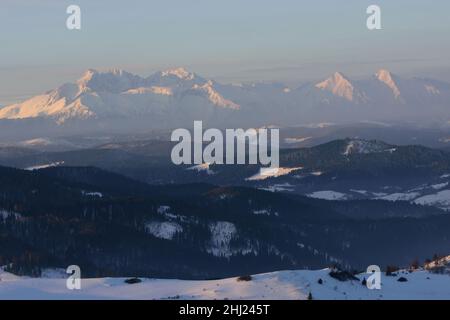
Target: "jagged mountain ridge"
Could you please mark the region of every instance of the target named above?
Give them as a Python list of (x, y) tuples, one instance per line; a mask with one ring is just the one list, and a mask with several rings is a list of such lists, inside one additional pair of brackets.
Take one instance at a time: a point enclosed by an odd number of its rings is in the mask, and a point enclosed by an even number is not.
[(112, 116), (137, 116), (148, 113), (158, 114), (171, 104), (175, 96), (182, 101), (188, 96), (199, 98), (198, 103), (209, 104), (222, 108), (239, 109), (239, 105), (222, 97), (214, 88), (214, 82), (202, 78), (181, 68), (157, 73), (147, 78), (142, 78), (122, 70), (114, 70), (107, 72), (99, 72), (90, 68), (76, 83), (67, 83), (56, 89), (30, 99), (22, 103), (11, 105), (0, 110), (0, 118), (7, 119), (20, 119), (46, 117), (51, 118), (56, 122), (61, 124), (70, 119), (77, 119), (98, 118)]
[[(74, 83), (68, 83), (46, 93), (0, 109), (0, 120), (15, 120), (46, 119), (61, 125), (74, 121), (92, 120), (96, 122), (107, 119), (150, 119), (146, 123), (153, 126), (172, 127), (176, 124), (190, 125), (193, 119), (226, 125), (237, 124), (248, 126), (254, 126), (269, 122), (281, 124), (300, 123), (308, 119), (316, 119), (336, 121), (350, 121), (355, 119), (392, 120), (418, 119), (431, 121), (436, 119), (448, 121), (450, 94), (450, 84), (430, 79), (405, 79), (393, 74), (389, 70), (381, 69), (372, 76), (361, 80), (351, 80), (339, 71), (323, 81), (307, 84), (295, 89), (278, 83), (235, 85), (221, 84), (215, 81), (204, 78), (183, 68), (176, 68), (156, 73), (145, 78), (117, 69), (105, 72), (101, 72), (91, 69)], [(130, 130), (134, 126), (127, 123)]]

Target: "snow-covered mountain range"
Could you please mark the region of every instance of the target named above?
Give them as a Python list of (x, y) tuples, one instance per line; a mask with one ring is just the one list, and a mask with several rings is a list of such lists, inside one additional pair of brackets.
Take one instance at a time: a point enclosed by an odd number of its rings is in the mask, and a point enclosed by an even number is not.
[(100, 72), (91, 69), (86, 71), (84, 75), (74, 83), (67, 83), (54, 90), (32, 98), (21, 103), (8, 106), (0, 110), (0, 119), (52, 118), (60, 124), (72, 119), (82, 119), (112, 116), (138, 116), (144, 114), (158, 114), (164, 111), (169, 105), (174, 104), (174, 98), (181, 104), (191, 99), (196, 100), (198, 104), (205, 104), (222, 108), (239, 109), (239, 105), (225, 98), (215, 90), (213, 82), (202, 78), (181, 68), (177, 68), (157, 73), (147, 78), (142, 78), (122, 70), (114, 70), (107, 72)]
[(450, 84), (436, 80), (416, 78), (410, 79), (401, 78), (384, 69), (378, 71), (372, 76), (358, 80), (351, 80), (339, 71), (322, 81), (304, 84), (298, 88), (291, 88), (281, 83), (262, 83), (235, 85), (223, 84), (202, 77), (183, 68), (177, 68), (155, 73), (145, 78), (117, 69), (105, 72), (88, 69), (82, 77), (73, 83), (66, 83), (57, 88), (19, 103), (0, 108), (0, 120), (18, 120), (43, 119), (62, 125), (75, 121), (117, 119), (130, 121), (147, 119), (145, 123), (160, 127), (171, 127), (181, 124), (191, 124), (192, 119), (208, 121), (215, 124), (238, 124), (249, 126), (271, 123), (282, 125), (303, 123), (309, 119), (328, 121), (371, 120), (419, 120), (424, 121), (449, 120)]

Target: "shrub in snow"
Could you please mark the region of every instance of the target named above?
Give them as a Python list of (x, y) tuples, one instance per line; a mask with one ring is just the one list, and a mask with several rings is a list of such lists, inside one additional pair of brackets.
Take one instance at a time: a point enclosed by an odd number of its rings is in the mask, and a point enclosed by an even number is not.
[(329, 274), (331, 277), (336, 279), (340, 281), (356, 280), (360, 281), (359, 280), (358, 278), (354, 276), (354, 274), (348, 271), (347, 271), (336, 269), (332, 270), (331, 270)]
[(405, 277), (401, 277), (396, 281), (401, 282), (407, 282), (408, 281)]
[(435, 267), (429, 269), (429, 270), (431, 273), (438, 274), (443, 274), (447, 273), (447, 267), (443, 266), (437, 266)]
[(142, 280), (138, 278), (128, 278), (130, 279), (126, 279), (124, 282), (128, 284), (134, 284), (142, 282)]
[(416, 270), (420, 267), (420, 264), (418, 260), (416, 258), (410, 265), (410, 269), (411, 271)]
[(246, 275), (242, 276), (239, 276), (237, 279), (237, 281), (250, 281), (252, 280), (252, 276), (250, 275)]
[(398, 275), (396, 273), (400, 268), (396, 266), (394, 266), (390, 265), (386, 267), (386, 276), (394, 276)]

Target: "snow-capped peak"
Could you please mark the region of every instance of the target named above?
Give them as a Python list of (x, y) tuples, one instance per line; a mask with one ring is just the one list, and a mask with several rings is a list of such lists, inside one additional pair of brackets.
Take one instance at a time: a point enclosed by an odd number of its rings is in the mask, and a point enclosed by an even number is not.
[(232, 101), (224, 98), (220, 93), (215, 90), (213, 86), (213, 82), (210, 80), (203, 84), (204, 85), (199, 85), (195, 84), (192, 88), (193, 90), (197, 90), (205, 92), (209, 99), (212, 104), (225, 108), (235, 109), (236, 110), (240, 109), (240, 106)]
[[(201, 96), (211, 104), (224, 108), (239, 109), (239, 105), (227, 99), (216, 89), (213, 81), (208, 81), (181, 67), (160, 72), (145, 79), (137, 75), (132, 74), (120, 69), (114, 69), (106, 71), (98, 71), (94, 69), (89, 69), (74, 83), (66, 83), (58, 88), (20, 103), (0, 108), (0, 119), (50, 118), (54, 119), (56, 123), (61, 124), (70, 119), (79, 120), (96, 117), (123, 116), (141, 114), (149, 115), (153, 112), (161, 112), (160, 107), (168, 105), (177, 105), (187, 95), (193, 91), (201, 92)], [(173, 97), (169, 101), (167, 97)]]
[(353, 102), (354, 94), (354, 87), (351, 83), (342, 73), (336, 72), (330, 77), (324, 81), (317, 84), (315, 87), (322, 90), (326, 90), (332, 92), (333, 94), (346, 99)]
[(163, 77), (170, 76), (175, 76), (180, 79), (185, 80), (193, 80), (195, 76), (194, 73), (192, 73), (188, 71), (184, 68), (183, 67), (179, 67), (177, 68), (169, 69), (161, 72), (161, 74)]
[(95, 69), (90, 68), (85, 71), (82, 76), (78, 79), (77, 83), (86, 83), (94, 79), (99, 78), (104, 78), (106, 82), (106, 80), (110, 80), (114, 78), (138, 79), (143, 79), (138, 76), (119, 68), (114, 68), (103, 71), (99, 71)]
[(375, 75), (378, 80), (383, 83), (391, 89), (396, 99), (400, 97), (400, 91), (397, 85), (393, 79), (391, 72), (385, 69), (380, 69)]
[(136, 75), (132, 74), (121, 69), (116, 68), (102, 72), (92, 69), (88, 69), (83, 75), (77, 82), (77, 84), (79, 87), (79, 93), (85, 92), (90, 90), (98, 92), (107, 92), (120, 93), (127, 90), (145, 85), (144, 80), (140, 77)]
[(77, 83), (80, 84), (84, 84), (90, 81), (94, 76), (94, 75), (98, 73), (98, 71), (94, 69), (89, 69), (84, 72), (85, 73), (81, 76), (82, 77), (78, 79)]

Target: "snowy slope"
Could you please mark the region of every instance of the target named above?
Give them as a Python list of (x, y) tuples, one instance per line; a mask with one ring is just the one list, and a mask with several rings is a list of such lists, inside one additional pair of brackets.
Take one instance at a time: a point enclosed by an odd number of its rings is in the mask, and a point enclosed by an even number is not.
[(336, 72), (332, 76), (320, 83), (316, 84), (315, 87), (321, 90), (329, 91), (334, 95), (345, 99), (349, 101), (360, 101), (364, 99), (363, 94), (357, 91), (354, 86), (342, 73)]
[[(284, 271), (255, 275), (251, 281), (237, 281), (237, 277), (220, 280), (196, 281), (152, 279), (142, 279), (142, 283), (132, 284), (124, 283), (125, 278), (109, 278), (83, 279), (81, 290), (66, 290), (66, 280), (59, 278), (32, 278), (18, 277), (5, 272), (0, 272), (0, 299), (149, 299), (306, 299), (310, 292), (314, 299), (339, 300), (373, 300), (384, 299), (388, 300), (419, 299), (450, 299), (450, 276), (446, 274), (435, 274), (422, 270), (409, 273), (404, 271), (395, 277), (382, 275), (382, 290), (369, 290), (357, 280), (341, 282), (329, 276), (329, 269), (313, 271), (298, 270), (294, 271)], [(399, 277), (407, 278), (407, 282), (398, 282)], [(363, 274), (357, 276), (361, 279), (368, 276)], [(322, 285), (318, 282), (322, 278)]]
[(394, 78), (392, 74), (388, 70), (382, 69), (377, 72), (375, 76), (378, 80), (384, 84), (390, 89), (391, 89), (393, 94), (396, 99), (400, 98), (401, 94), (399, 89), (393, 78)]

